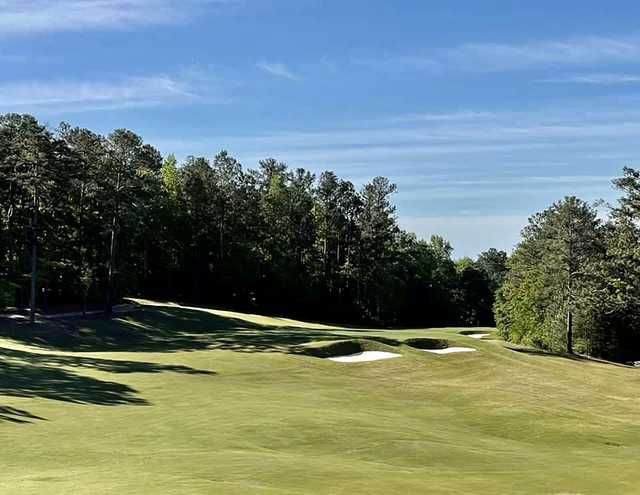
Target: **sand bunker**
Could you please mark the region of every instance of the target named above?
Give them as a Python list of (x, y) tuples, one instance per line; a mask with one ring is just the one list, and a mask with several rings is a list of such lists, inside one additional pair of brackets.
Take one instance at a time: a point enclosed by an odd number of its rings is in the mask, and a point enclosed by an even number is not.
[(437, 354), (445, 354), (465, 352), (473, 352), (477, 351), (477, 349), (465, 347), (448, 347), (441, 349), (420, 349), (426, 352), (429, 352)]
[(349, 363), (374, 361), (394, 358), (401, 357), (401, 355), (395, 353), (380, 351), (364, 351), (355, 354), (340, 356), (326, 358), (332, 361), (337, 362)]
[(489, 333), (473, 333), (471, 334), (467, 334), (467, 336), (476, 339), (481, 339), (490, 335)]

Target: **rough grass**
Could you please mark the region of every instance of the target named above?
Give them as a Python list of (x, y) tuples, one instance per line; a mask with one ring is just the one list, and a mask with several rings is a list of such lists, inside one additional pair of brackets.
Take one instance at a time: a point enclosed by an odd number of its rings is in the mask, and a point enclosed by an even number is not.
[[(0, 494), (227, 494), (262, 493), (269, 494), (546, 493), (640, 493), (640, 371), (622, 366), (508, 348), (498, 340), (474, 340), (459, 333), (462, 329), (379, 331), (333, 327), (258, 316), (157, 304), (112, 322), (98, 320), (36, 329), (0, 322), (0, 415), (1, 461)], [(403, 358), (344, 366), (300, 353), (301, 348), (318, 348), (337, 341), (352, 341), (368, 346), (389, 346)], [(437, 357), (401, 343), (411, 339), (447, 339), (450, 345), (474, 346), (480, 352)]]

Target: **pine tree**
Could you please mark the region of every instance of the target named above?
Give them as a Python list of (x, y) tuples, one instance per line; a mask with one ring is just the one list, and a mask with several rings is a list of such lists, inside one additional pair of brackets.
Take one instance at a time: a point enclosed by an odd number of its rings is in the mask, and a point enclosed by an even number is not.
[(583, 201), (573, 197), (567, 197), (546, 210), (531, 217), (528, 225), (523, 232), (523, 238), (510, 261), (510, 272), (501, 291), (497, 307), (497, 319), (500, 330), (505, 337), (558, 349), (562, 340), (567, 353), (574, 353), (574, 336), (576, 319), (580, 325), (583, 341), (588, 341), (590, 329), (588, 314), (602, 287), (599, 270), (604, 254), (604, 247), (602, 227), (595, 210)]

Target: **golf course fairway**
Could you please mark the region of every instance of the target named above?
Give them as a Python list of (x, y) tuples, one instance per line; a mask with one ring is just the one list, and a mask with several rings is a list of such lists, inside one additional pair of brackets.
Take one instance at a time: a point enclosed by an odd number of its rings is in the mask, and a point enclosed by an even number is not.
[[(640, 494), (640, 370), (610, 363), (558, 356), (511, 346), (499, 340), (492, 329), (472, 329), (490, 335), (474, 339), (459, 329), (373, 330), (330, 326), (269, 317), (142, 301), (142, 309), (112, 320), (77, 321), (30, 330), (28, 325), (3, 321), (0, 343), (0, 453), (2, 494), (321, 494), (613, 494)], [(368, 362), (332, 362), (322, 352), (341, 353), (348, 356), (362, 351), (393, 352), (401, 357)], [(452, 347), (471, 347), (478, 352), (435, 354), (402, 342), (408, 339), (433, 339)]]

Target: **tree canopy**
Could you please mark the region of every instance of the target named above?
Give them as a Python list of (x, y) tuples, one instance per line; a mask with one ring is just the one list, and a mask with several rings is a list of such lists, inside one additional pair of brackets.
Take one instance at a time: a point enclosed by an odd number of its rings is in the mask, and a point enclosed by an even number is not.
[(544, 211), (531, 217), (522, 234), (522, 239), (508, 262), (509, 271), (498, 293), (495, 309), (498, 328), (503, 337), (509, 340), (570, 353), (576, 352), (620, 360), (637, 360), (640, 341), (640, 229), (640, 210), (639, 205), (640, 175), (636, 170), (625, 168), (623, 177), (614, 181), (614, 185), (623, 192), (618, 205), (610, 209), (609, 218), (601, 219), (596, 208), (575, 197), (567, 197)]
[[(301, 168), (293, 169), (271, 157), (258, 162), (256, 169), (246, 169), (225, 150), (211, 158), (190, 156), (179, 162), (173, 154), (163, 159), (158, 151), (130, 130), (119, 129), (106, 136), (64, 123), (54, 130), (48, 129), (31, 116), (10, 114), (0, 120), (0, 304), (44, 307), (62, 304), (102, 305), (107, 313), (122, 296), (146, 296), (326, 319), (369, 322), (388, 325), (493, 325), (493, 295), (504, 275), (506, 254), (492, 250), (458, 271), (449, 242), (436, 235), (427, 242), (399, 229), (393, 198), (397, 188), (387, 177), (375, 177), (361, 188), (329, 171), (317, 175)], [(29, 289), (32, 282), (37, 289), (32, 296)]]

